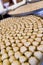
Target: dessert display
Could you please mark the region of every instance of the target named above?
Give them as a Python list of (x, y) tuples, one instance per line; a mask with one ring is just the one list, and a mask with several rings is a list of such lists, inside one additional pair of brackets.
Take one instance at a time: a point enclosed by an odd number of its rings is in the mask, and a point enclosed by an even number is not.
[(37, 16), (31, 15), (27, 16), (21, 17), (14, 17), (16, 18), (13, 17), (7, 18), (0, 21), (0, 65), (37, 65), (41, 62), (43, 55), (43, 19)]

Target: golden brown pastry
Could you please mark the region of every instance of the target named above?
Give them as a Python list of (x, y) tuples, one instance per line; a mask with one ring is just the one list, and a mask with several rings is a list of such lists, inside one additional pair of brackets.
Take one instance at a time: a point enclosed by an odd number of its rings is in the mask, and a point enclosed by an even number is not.
[(16, 60), (14, 61), (13, 62), (11, 65), (20, 65), (19, 61)]
[(12, 64), (13, 61), (15, 61), (15, 57), (14, 56), (10, 56), (9, 60)]
[(8, 58), (8, 54), (6, 53), (5, 52), (2, 56), (2, 60), (4, 60), (4, 59)]
[(3, 60), (3, 65), (10, 65), (10, 63), (8, 59), (4, 59), (6, 60)]

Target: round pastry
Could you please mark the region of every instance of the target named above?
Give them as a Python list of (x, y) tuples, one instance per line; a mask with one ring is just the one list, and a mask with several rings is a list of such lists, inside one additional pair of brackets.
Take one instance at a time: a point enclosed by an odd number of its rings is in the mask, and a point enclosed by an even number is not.
[(12, 47), (16, 47), (16, 43), (15, 45), (13, 42)]
[(25, 46), (24, 47), (23, 45), (20, 49), (20, 52), (23, 53), (28, 50), (27, 49)]
[(8, 59), (4, 59), (6, 60), (3, 60), (3, 65), (10, 65), (10, 63)]
[(31, 46), (31, 42), (27, 42), (23, 43), (25, 45), (23, 46), (29, 47), (30, 44)]
[(6, 49), (2, 49), (1, 51), (1, 55), (2, 54), (6, 53)]
[(38, 50), (42, 52), (43, 52), (43, 45), (39, 45), (37, 48), (37, 50)]
[(25, 62), (27, 59), (25, 56), (20, 56), (19, 60), (20, 60), (21, 63)]
[(39, 59), (42, 59), (43, 54), (39, 51), (36, 51), (35, 53), (34, 51), (34, 55), (37, 59), (41, 60)]
[(9, 60), (12, 64), (13, 61), (15, 61), (15, 57), (14, 56), (10, 56)]
[(38, 37), (34, 39), (39, 42), (42, 40), (40, 39), (42, 38)]
[(29, 46), (29, 50), (32, 52), (34, 52), (36, 48), (35, 46)]
[(19, 59), (22, 54), (18, 51), (16, 52), (15, 53), (15, 58), (18, 59)]
[(11, 65), (20, 65), (19, 61), (16, 60), (14, 61), (13, 62)]
[(17, 52), (19, 49), (19, 47), (15, 47), (13, 48), (14, 52)]
[(4, 44), (6, 44), (6, 46), (10, 46), (10, 42), (8, 41)]
[(24, 45), (21, 43), (17, 43), (18, 48), (19, 47), (22, 47)]
[(9, 50), (8, 55), (10, 56), (14, 55), (14, 51), (13, 50)]
[(31, 65), (36, 65), (38, 62), (38, 60), (34, 57), (30, 57), (29, 62)]
[(27, 51), (24, 53), (27, 58), (29, 58), (32, 54), (32, 52), (28, 51)]
[(39, 44), (39, 42), (35, 41), (34, 40), (32, 44), (35, 46), (38, 46)]
[(1, 49), (5, 49), (6, 48), (4, 44), (1, 44)]
[(12, 50), (12, 47), (8, 46), (7, 48), (6, 46), (6, 51), (9, 52), (7, 51)]
[(2, 56), (2, 60), (4, 60), (4, 59), (8, 58), (8, 54), (6, 53), (5, 52)]

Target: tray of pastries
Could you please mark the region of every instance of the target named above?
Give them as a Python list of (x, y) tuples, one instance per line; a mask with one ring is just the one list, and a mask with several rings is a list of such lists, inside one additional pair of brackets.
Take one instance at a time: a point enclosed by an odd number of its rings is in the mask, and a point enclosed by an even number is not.
[(37, 16), (33, 15), (28, 15), (30, 16), (26, 16), (22, 17), (24, 16), (20, 17), (11, 17), (4, 19), (0, 21), (0, 65), (41, 65), (41, 64), (43, 61), (43, 19)]

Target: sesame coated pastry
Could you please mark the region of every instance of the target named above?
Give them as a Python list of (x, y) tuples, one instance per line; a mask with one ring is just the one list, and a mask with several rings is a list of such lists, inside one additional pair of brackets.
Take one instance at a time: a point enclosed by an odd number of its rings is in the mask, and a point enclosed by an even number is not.
[(32, 15), (28, 15), (30, 16), (18, 17), (13, 18), (15, 17), (9, 17), (11, 18), (4, 19), (0, 21), (0, 65), (38, 65), (40, 62), (43, 56), (43, 19), (39, 17)]

